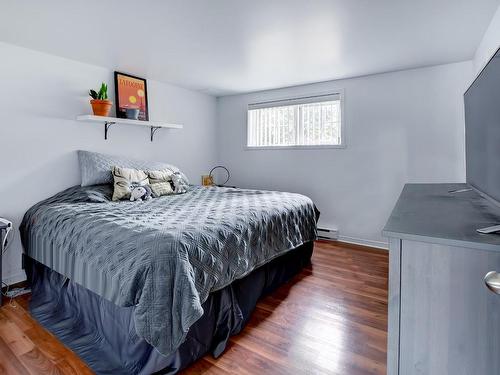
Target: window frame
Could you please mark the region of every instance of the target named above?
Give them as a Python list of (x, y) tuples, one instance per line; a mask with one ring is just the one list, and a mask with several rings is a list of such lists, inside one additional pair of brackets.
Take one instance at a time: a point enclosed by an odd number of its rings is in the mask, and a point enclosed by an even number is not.
[[(247, 103), (246, 110), (246, 116), (243, 147), (245, 151), (272, 150), (295, 150), (334, 149), (345, 149), (347, 146), (346, 126), (345, 103), (345, 89), (338, 89), (331, 91), (306, 94), (298, 96), (291, 96), (279, 98), (271, 98), (258, 102)], [(279, 101), (289, 101), (305, 99), (312, 97), (332, 96), (337, 94), (340, 98), (340, 109), (341, 113), (340, 126), (341, 136), (340, 141), (341, 143), (337, 145), (299, 145), (277, 146), (248, 146), (248, 141), (249, 119), (248, 113), (250, 109), (249, 107), (256, 104), (260, 104), (271, 103)]]

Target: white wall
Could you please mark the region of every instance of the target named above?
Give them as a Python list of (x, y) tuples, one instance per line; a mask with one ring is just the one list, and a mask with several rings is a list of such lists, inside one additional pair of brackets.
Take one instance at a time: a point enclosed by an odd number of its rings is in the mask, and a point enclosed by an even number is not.
[[(216, 162), (215, 139), (216, 101), (213, 97), (174, 86), (148, 80), (150, 119), (184, 124), (184, 130), (161, 130), (156, 133), (154, 144), (150, 142), (148, 128), (116, 125), (110, 128), (108, 141), (103, 140), (103, 125), (73, 121), (76, 115), (91, 112), (86, 93), (89, 88), (97, 88), (102, 80), (109, 83), (111, 95), (114, 91), (112, 72), (106, 69), (5, 44), (0, 42), (0, 115), (0, 216), (12, 220), (17, 228), (25, 211), (35, 203), (46, 198), (63, 189), (81, 183), (75, 150), (83, 149), (150, 160), (162, 160), (178, 166), (195, 182), (199, 182), (201, 174), (206, 172)], [(21, 269), (21, 247), (17, 231), (15, 242), (5, 255), (3, 268), (5, 282), (15, 282), (22, 280), (25, 276)]]
[[(465, 182), (463, 92), (473, 73), (472, 61), (453, 64), (280, 89), (248, 94), (222, 97), (218, 99), (218, 158), (231, 169), (232, 178), (231, 183), (244, 187), (283, 190), (302, 193), (311, 197), (321, 212), (320, 224), (338, 229), (341, 239), (384, 247), (387, 243), (381, 235), (381, 231), (405, 182)], [(345, 115), (347, 134), (347, 149), (288, 150), (244, 150), (247, 105), (253, 102), (335, 91), (345, 89)]]
[(491, 21), (489, 26), (486, 31), (477, 49), (473, 59), (474, 67), (476, 73), (479, 73), (489, 60), (495, 52), (500, 46), (500, 6), (496, 12)]

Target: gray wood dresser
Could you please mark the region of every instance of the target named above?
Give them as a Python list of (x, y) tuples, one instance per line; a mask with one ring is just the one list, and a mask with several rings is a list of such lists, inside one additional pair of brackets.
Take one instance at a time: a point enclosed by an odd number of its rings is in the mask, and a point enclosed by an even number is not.
[(488, 289), (483, 279), (489, 271), (500, 271), (500, 234), (479, 234), (475, 229), (500, 224), (500, 208), (473, 191), (450, 193), (452, 189), (467, 188), (466, 184), (407, 184), (404, 189), (382, 233), (389, 238), (389, 305), (387, 374), (392, 375), (431, 374), (478, 375), (500, 374), (500, 296)]

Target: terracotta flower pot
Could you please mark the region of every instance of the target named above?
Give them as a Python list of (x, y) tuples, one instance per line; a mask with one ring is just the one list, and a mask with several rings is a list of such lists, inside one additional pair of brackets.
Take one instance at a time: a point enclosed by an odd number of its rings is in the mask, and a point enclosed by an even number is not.
[(93, 111), (94, 115), (99, 116), (108, 116), (111, 109), (113, 103), (109, 100), (102, 100), (92, 99), (90, 101)]

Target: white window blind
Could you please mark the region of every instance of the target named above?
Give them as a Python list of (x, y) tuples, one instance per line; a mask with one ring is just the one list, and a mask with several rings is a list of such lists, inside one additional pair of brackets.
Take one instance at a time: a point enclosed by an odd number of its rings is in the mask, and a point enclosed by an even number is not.
[(256, 103), (248, 105), (247, 134), (247, 148), (272, 148), (302, 146), (342, 146), (342, 131), (341, 94), (330, 94), (305, 97), (293, 99)]

